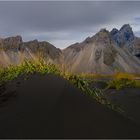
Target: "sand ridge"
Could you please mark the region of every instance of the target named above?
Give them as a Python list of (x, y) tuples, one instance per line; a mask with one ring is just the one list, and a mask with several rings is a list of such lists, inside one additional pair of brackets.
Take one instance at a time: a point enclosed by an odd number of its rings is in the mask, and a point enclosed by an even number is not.
[(7, 104), (0, 108), (0, 138), (140, 138), (140, 127), (133, 122), (124, 117), (117, 113), (98, 103), (94, 100), (90, 98), (61, 77), (49, 74), (45, 76), (34, 75), (25, 80), (18, 81), (18, 85), (16, 88), (16, 96), (13, 100), (9, 100)]

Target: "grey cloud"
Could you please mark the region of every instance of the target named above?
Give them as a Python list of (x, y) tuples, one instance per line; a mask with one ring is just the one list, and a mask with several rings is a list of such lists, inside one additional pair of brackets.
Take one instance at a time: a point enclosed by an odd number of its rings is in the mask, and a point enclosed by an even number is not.
[[(53, 41), (58, 43), (60, 39), (62, 45), (62, 39), (65, 44), (69, 44), (66, 42), (71, 42), (71, 40), (75, 40), (80, 41), (85, 36), (93, 34), (101, 28), (107, 27), (108, 28), (117, 26), (121, 24), (126, 24), (124, 23), (129, 21), (130, 25), (133, 19), (135, 23), (136, 14), (140, 13), (140, 2), (132, 2), (110, 1), (106, 2), (84, 1), (52, 1), (32, 2), (34, 1), (26, 2), (28, 1), (17, 2), (19, 1), (11, 2), (4, 2), (0, 1), (0, 36), (10, 36), (18, 34), (22, 35), (24, 40), (28, 40), (36, 38), (40, 40), (47, 40), (53, 42)], [(137, 21), (138, 25), (140, 23)]]

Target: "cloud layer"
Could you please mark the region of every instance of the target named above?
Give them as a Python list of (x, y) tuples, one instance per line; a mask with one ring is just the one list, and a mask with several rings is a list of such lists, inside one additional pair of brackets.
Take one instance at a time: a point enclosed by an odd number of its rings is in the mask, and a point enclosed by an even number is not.
[(50, 42), (56, 46), (61, 48), (66, 47), (72, 43), (82, 41), (85, 37), (94, 35), (101, 28), (106, 28), (110, 30), (115, 27), (116, 28), (120, 28), (123, 24), (128, 23), (131, 25), (136, 35), (140, 36), (140, 14), (139, 16), (140, 10), (140, 1), (135, 2), (129, 1), (128, 2), (124, 1), (111, 1), (106, 2), (104, 1), (101, 2), (91, 1), (86, 2), (82, 1), (70, 1), (72, 2), (64, 1), (55, 1), (49, 2), (51, 1), (35, 2), (31, 1), (29, 2), (25, 1), (21, 2), (19, 1), (11, 2), (6, 1), (4, 2), (0, 1), (0, 37), (4, 37), (16, 35), (22, 35), (24, 41), (36, 39), (41, 40), (46, 40)]

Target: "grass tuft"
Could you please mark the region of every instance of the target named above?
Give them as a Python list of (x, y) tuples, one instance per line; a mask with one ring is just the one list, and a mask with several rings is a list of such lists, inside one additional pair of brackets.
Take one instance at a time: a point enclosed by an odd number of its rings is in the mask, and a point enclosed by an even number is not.
[(78, 75), (75, 75), (67, 73), (62, 72), (57, 66), (53, 64), (47, 63), (43, 60), (39, 59), (41, 60), (35, 61), (25, 61), (21, 64), (17, 66), (13, 65), (8, 66), (10, 67), (4, 68), (0, 68), (0, 85), (12, 80), (13, 80), (22, 75), (26, 78), (30, 75), (36, 73), (42, 74), (43, 75), (51, 73), (54, 74), (58, 75), (63, 77), (69, 81), (76, 87), (80, 89), (86, 94), (95, 99), (100, 103), (106, 105), (110, 108), (116, 111), (121, 112), (123, 111), (118, 107), (112, 104), (105, 98), (102, 90), (96, 88), (92, 89), (90, 88), (88, 80), (86, 80), (82, 78)]
[(116, 79), (108, 82), (108, 84), (107, 88), (110, 89), (110, 88), (113, 89), (111, 88), (119, 90), (125, 88), (140, 88), (140, 82), (133, 79), (121, 78), (123, 79)]
[(105, 105), (111, 109), (120, 113), (124, 113), (124, 112), (121, 108), (116, 105), (112, 104), (108, 101), (104, 95), (102, 90), (97, 88), (91, 89), (87, 80), (85, 80), (81, 79), (81, 77), (77, 75), (70, 75), (66, 74), (68, 75), (63, 76), (68, 80), (74, 85), (83, 91), (84, 93), (98, 101), (100, 103), (104, 105)]
[(53, 64), (49, 64), (48, 62), (48, 64), (41, 60), (35, 62), (29, 61), (25, 61), (21, 64), (17, 66), (13, 65), (10, 65), (6, 68), (0, 68), (0, 85), (4, 83), (12, 80), (18, 77), (19, 76), (24, 74), (25, 75), (29, 75), (34, 73), (38, 73), (43, 74), (52, 73), (56, 74), (60, 73), (60, 70)]

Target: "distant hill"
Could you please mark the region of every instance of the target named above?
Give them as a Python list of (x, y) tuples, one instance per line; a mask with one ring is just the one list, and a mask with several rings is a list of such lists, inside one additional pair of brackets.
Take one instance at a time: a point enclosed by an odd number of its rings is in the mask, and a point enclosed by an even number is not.
[(66, 70), (70, 72), (79, 73), (85, 73), (108, 74), (112, 74), (117, 72), (140, 73), (140, 38), (136, 37), (133, 32), (129, 24), (125, 24), (119, 30), (115, 28), (110, 32), (106, 29), (102, 29), (97, 33), (94, 36), (86, 38), (83, 42), (73, 44), (63, 50), (57, 48), (48, 42), (46, 41), (39, 42), (38, 40), (35, 40), (27, 42), (23, 42), (21, 36), (9, 37), (4, 39), (0, 38), (0, 66), (7, 66), (10, 64), (19, 64), (25, 60), (30, 60), (38, 58), (42, 58), (47, 62), (64, 65)]
[(3, 66), (8, 66), (10, 64), (19, 64), (25, 60), (34, 60), (41, 57), (42, 58), (46, 60), (47, 62), (56, 63), (60, 63), (59, 60), (60, 62), (61, 53), (62, 53), (60, 49), (57, 48), (48, 42), (44, 41), (40, 42), (37, 40), (35, 40), (27, 42), (23, 42), (21, 36), (16, 36), (14, 37), (9, 37), (4, 39), (0, 39), (0, 65)]

